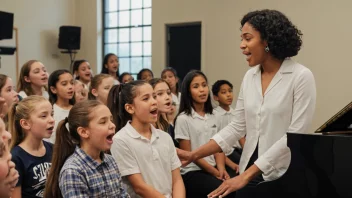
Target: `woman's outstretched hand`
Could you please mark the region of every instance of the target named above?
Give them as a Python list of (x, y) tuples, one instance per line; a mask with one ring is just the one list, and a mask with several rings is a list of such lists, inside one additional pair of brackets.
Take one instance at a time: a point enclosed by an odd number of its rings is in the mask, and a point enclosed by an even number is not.
[(242, 188), (247, 185), (250, 181), (262, 173), (260, 169), (254, 164), (244, 172), (237, 176), (233, 178), (226, 180), (215, 190), (208, 195), (209, 198), (213, 198), (217, 197), (222, 198), (233, 192), (238, 190)]
[(183, 167), (187, 166), (189, 163), (193, 162), (194, 157), (192, 153), (192, 152), (187, 151), (177, 148), (176, 147), (177, 154), (181, 162), (182, 166)]
[(215, 190), (208, 195), (209, 198), (213, 198), (217, 197), (221, 198), (226, 196), (231, 193), (240, 189), (244, 187), (249, 181), (245, 180), (245, 178), (241, 175), (240, 175), (233, 178), (226, 180)]

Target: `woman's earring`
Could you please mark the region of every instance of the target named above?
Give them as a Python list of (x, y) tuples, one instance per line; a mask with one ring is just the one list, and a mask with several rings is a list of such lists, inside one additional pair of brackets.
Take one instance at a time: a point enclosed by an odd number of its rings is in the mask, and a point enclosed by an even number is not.
[(265, 52), (269, 52), (269, 50), (270, 50), (268, 46), (265, 47)]

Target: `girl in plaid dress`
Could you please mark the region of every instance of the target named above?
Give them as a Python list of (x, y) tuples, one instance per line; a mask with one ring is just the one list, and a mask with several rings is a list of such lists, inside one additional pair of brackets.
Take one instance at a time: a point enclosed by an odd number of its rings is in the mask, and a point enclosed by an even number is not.
[(66, 197), (72, 198), (101, 197), (107, 197), (128, 198), (130, 197), (126, 192), (121, 182), (121, 178), (119, 170), (115, 161), (110, 155), (104, 153), (104, 151), (109, 150), (112, 144), (112, 138), (115, 133), (115, 126), (112, 121), (112, 116), (109, 109), (104, 105), (98, 101), (93, 100), (89, 100), (75, 104), (70, 111), (68, 117), (61, 121), (58, 126), (56, 141), (54, 148), (52, 163), (47, 182), (47, 186), (44, 197)]

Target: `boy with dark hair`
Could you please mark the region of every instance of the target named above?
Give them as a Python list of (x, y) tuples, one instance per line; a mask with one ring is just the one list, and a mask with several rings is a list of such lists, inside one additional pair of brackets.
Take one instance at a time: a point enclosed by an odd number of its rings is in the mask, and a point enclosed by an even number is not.
[[(219, 106), (215, 108), (213, 112), (216, 117), (220, 130), (229, 124), (232, 120), (235, 115), (234, 109), (231, 106), (233, 99), (233, 85), (229, 81), (225, 80), (217, 80), (212, 87), (213, 96), (215, 101), (219, 102)], [(240, 141), (233, 145), (233, 149), (229, 153), (225, 153), (227, 157), (226, 158), (226, 168), (229, 174), (235, 170), (238, 174), (238, 166), (243, 146), (245, 141), (244, 136)], [(231, 167), (232, 171), (229, 169)]]

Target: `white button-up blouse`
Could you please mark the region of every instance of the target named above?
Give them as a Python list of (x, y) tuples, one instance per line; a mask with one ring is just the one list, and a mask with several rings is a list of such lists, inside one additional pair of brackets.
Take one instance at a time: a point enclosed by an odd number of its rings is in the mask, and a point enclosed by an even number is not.
[(315, 110), (316, 96), (316, 89), (314, 77), (311, 71), (307, 68), (300, 64), (295, 62), (288, 57), (283, 62), (279, 70), (273, 78), (263, 96), (261, 82), (261, 70), (259, 65), (250, 69), (245, 75), (241, 87), (235, 111), (235, 117), (231, 123), (214, 136), (212, 137), (226, 154), (232, 147), (235, 142), (246, 135), (246, 140), (240, 162), (240, 173), (244, 172), (250, 158), (258, 144), (258, 159), (254, 162), (262, 172), (264, 180), (273, 180), (283, 175), (286, 171), (290, 162), (290, 151), (287, 145), (286, 132), (307, 133)]

